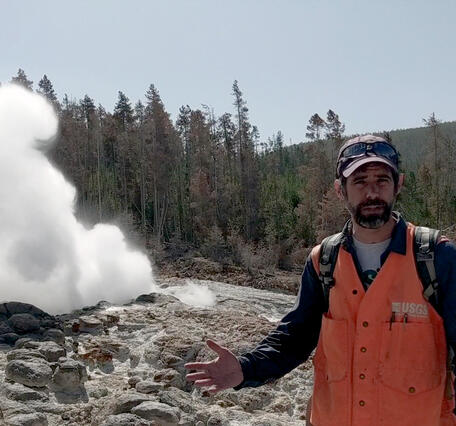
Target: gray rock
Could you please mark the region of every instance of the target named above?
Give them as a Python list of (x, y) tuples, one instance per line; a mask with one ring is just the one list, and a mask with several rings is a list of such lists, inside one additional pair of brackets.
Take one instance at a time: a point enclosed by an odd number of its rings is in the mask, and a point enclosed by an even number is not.
[(156, 299), (156, 294), (154, 293), (150, 293), (152, 294), (145, 294), (141, 295), (136, 298), (136, 302), (151, 303), (155, 303)]
[(150, 422), (135, 415), (128, 413), (123, 413), (121, 414), (108, 416), (105, 421), (100, 426), (151, 426), (151, 422)]
[(11, 426), (48, 426), (48, 421), (46, 415), (42, 413), (35, 412), (30, 414), (21, 414), (8, 418), (8, 425)]
[(32, 341), (32, 339), (28, 337), (21, 337), (15, 342), (15, 346), (14, 347), (18, 349), (22, 348), (28, 342)]
[(1, 335), (0, 336), (0, 343), (4, 343), (9, 345), (11, 346), (15, 344), (15, 343), (20, 337), (18, 334), (14, 333), (6, 333)]
[(24, 338), (22, 338), (18, 340), (18, 342), (21, 341), (18, 345), (17, 343), (17, 347), (28, 349), (39, 349), (41, 342), (40, 342), (28, 337)]
[(41, 354), (43, 354), (48, 362), (55, 362), (59, 360), (59, 358), (66, 356), (66, 350), (60, 345), (53, 341), (46, 341), (41, 343), (39, 349), (38, 349)]
[(151, 399), (141, 394), (129, 392), (124, 394), (119, 397), (115, 403), (112, 411), (115, 414), (127, 413), (131, 411), (135, 407), (140, 404), (146, 401), (148, 401)]
[(164, 384), (155, 382), (152, 380), (146, 380), (144, 381), (140, 381), (136, 384), (135, 388), (137, 392), (141, 393), (146, 394), (157, 392), (164, 389)]
[(8, 323), (9, 322), (3, 321), (1, 321), (0, 324), (0, 334), (12, 333), (14, 331)]
[(94, 317), (83, 316), (79, 318), (79, 332), (82, 333), (86, 333), (95, 334), (93, 335), (101, 334), (103, 331), (103, 325), (102, 321)]
[(52, 376), (52, 370), (48, 363), (39, 359), (35, 359), (30, 361), (18, 360), (10, 361), (7, 365), (5, 371), (6, 377), (11, 380), (28, 386), (37, 387), (43, 387), (48, 384)]
[(13, 330), (18, 334), (22, 334), (39, 331), (40, 327), (40, 321), (32, 315), (28, 313), (19, 313), (13, 315), (8, 319), (8, 323)]
[(53, 389), (64, 392), (70, 392), (79, 391), (80, 387), (87, 379), (87, 374), (85, 365), (83, 363), (70, 359), (66, 359), (60, 362), (54, 373), (52, 377)]
[(55, 342), (60, 345), (64, 345), (65, 343), (65, 334), (61, 330), (53, 328), (52, 328), (45, 331), (43, 336), (45, 340), (51, 340)]
[(47, 394), (41, 391), (36, 390), (23, 385), (19, 383), (10, 383), (6, 382), (2, 384), (1, 390), (7, 398), (17, 401), (23, 401), (28, 402), (34, 400), (39, 400), (41, 401), (49, 399)]
[(180, 415), (180, 410), (174, 407), (155, 401), (146, 401), (133, 408), (131, 411), (133, 415), (134, 414), (151, 421), (154, 421), (163, 426), (167, 426), (176, 425), (179, 423)]
[(18, 360), (32, 360), (37, 359), (46, 360), (44, 355), (38, 351), (37, 350), (21, 348), (22, 349), (14, 349), (8, 352), (7, 357), (7, 361)]
[(89, 392), (89, 396), (96, 399), (102, 398), (108, 396), (109, 393), (107, 389), (105, 388), (99, 388), (101, 389), (96, 389)]
[(194, 400), (191, 394), (182, 390), (175, 388), (170, 388), (169, 390), (165, 390), (161, 391), (158, 395), (158, 400), (163, 403), (167, 404), (171, 406), (177, 407), (181, 410), (186, 413), (195, 413), (195, 405)]
[(128, 383), (130, 387), (135, 387), (137, 383), (141, 382), (142, 378), (139, 376), (133, 376), (128, 379)]

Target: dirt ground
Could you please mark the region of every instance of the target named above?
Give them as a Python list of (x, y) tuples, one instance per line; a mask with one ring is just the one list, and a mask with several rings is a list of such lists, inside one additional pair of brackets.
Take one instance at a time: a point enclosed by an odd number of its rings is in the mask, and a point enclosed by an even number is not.
[(297, 294), (300, 282), (300, 275), (297, 271), (291, 272), (276, 269), (273, 273), (260, 270), (245, 270), (237, 266), (225, 265), (200, 257), (195, 257), (191, 258), (183, 258), (170, 262), (163, 263), (156, 266), (156, 271), (159, 278), (168, 278), (172, 277), (189, 278), (218, 281), (243, 286), (247, 286), (262, 289), (275, 290), (291, 294)]

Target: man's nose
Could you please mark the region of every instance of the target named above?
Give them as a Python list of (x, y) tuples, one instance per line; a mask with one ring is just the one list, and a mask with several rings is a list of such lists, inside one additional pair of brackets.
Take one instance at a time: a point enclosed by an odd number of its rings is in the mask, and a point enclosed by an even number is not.
[(375, 184), (371, 184), (367, 186), (367, 195), (366, 193), (367, 198), (372, 199), (374, 199), (378, 197), (379, 193), (379, 189), (377, 185)]

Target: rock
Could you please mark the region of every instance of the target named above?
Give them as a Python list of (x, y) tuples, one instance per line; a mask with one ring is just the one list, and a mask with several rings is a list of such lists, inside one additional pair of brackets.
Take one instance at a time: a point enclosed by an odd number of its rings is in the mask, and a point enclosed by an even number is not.
[(38, 351), (37, 350), (21, 348), (22, 349), (14, 349), (8, 352), (7, 357), (7, 361), (20, 360), (25, 360), (27, 361), (37, 359), (43, 360), (45, 361), (46, 360), (44, 355)]
[(177, 408), (186, 413), (194, 413), (195, 409), (195, 404), (194, 399), (191, 394), (182, 390), (175, 388), (170, 388), (170, 389), (159, 392), (158, 396), (158, 400), (161, 402)]
[(0, 324), (0, 334), (4, 334), (11, 333), (13, 332), (13, 328), (9, 325), (7, 321), (1, 321)]
[(154, 293), (150, 293), (152, 294), (145, 294), (141, 295), (136, 298), (136, 302), (151, 303), (155, 303), (156, 299), (156, 294)]
[(153, 378), (155, 382), (161, 382), (168, 386), (172, 386), (181, 389), (185, 387), (186, 383), (185, 378), (177, 371), (173, 369), (169, 368), (165, 369), (159, 371), (154, 374)]
[(41, 391), (36, 390), (18, 383), (10, 383), (6, 382), (2, 384), (1, 390), (5, 395), (9, 399), (17, 401), (23, 401), (28, 402), (34, 400), (44, 401), (49, 399), (48, 395)]
[(55, 371), (54, 375), (52, 377), (53, 389), (62, 392), (72, 393), (80, 391), (81, 386), (87, 379), (87, 374), (85, 365), (83, 363), (70, 359), (66, 359), (59, 362), (59, 364)]
[(135, 387), (137, 383), (141, 382), (142, 378), (139, 376), (133, 376), (128, 379), (128, 383), (130, 387)]
[(101, 389), (96, 389), (89, 392), (89, 396), (93, 398), (97, 399), (108, 396), (109, 391), (105, 388), (99, 388)]
[(88, 333), (96, 335), (97, 334), (101, 334), (103, 331), (103, 325), (102, 321), (98, 319), (93, 317), (84, 316), (79, 318), (79, 332), (82, 333)]
[(134, 414), (151, 421), (154, 421), (163, 426), (167, 426), (178, 425), (180, 417), (180, 412), (177, 408), (155, 401), (147, 401), (138, 405), (131, 410), (132, 414)]
[(145, 323), (122, 322), (122, 323), (117, 324), (118, 331), (123, 332), (132, 332), (144, 329), (145, 327)]
[(18, 334), (14, 333), (8, 333), (0, 335), (0, 343), (5, 343), (12, 346), (20, 337)]
[(140, 393), (147, 394), (160, 391), (164, 389), (164, 384), (155, 382), (152, 380), (144, 380), (146, 381), (141, 381), (137, 383), (135, 387), (136, 391)]
[(129, 392), (122, 395), (118, 398), (112, 410), (114, 414), (126, 413), (130, 412), (133, 408), (142, 403), (151, 399), (145, 396), (138, 393)]
[(20, 313), (12, 315), (8, 320), (8, 323), (13, 330), (18, 334), (22, 334), (39, 331), (40, 327), (40, 321), (32, 315), (27, 313)]
[(32, 341), (32, 339), (28, 337), (20, 337), (15, 343), (14, 347), (19, 349), (23, 347), (25, 344), (26, 343)]
[(15, 347), (19, 348), (34, 349), (39, 349), (40, 345), (40, 342), (33, 340), (32, 338), (26, 337), (27, 338), (22, 338), (17, 341)]
[(150, 422), (135, 415), (128, 413), (123, 413), (121, 414), (108, 416), (105, 421), (100, 426), (151, 426), (151, 422)]
[(30, 414), (22, 414), (18, 415), (8, 418), (8, 426), (48, 426), (48, 421), (46, 415), (42, 413), (35, 412)]
[(43, 336), (45, 340), (50, 340), (55, 342), (58, 344), (63, 346), (65, 343), (65, 336), (64, 332), (58, 329), (52, 328), (49, 329), (45, 331)]
[(66, 355), (66, 350), (54, 341), (46, 341), (41, 343), (39, 349), (38, 349), (41, 354), (43, 354), (48, 362), (55, 362), (59, 360), (59, 358), (67, 356)]
[(11, 380), (28, 386), (37, 387), (43, 387), (48, 384), (52, 376), (52, 370), (48, 363), (39, 359), (35, 359), (30, 361), (18, 360), (10, 361), (7, 365), (5, 371), (6, 377)]

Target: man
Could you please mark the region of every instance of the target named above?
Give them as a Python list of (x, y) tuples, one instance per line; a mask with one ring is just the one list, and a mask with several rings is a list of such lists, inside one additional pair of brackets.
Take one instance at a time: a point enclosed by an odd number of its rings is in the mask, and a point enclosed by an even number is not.
[(388, 141), (376, 136), (368, 135), (350, 139), (340, 149), (336, 169), (335, 190), (349, 211), (351, 218), (345, 225), (333, 275), (335, 284), (329, 293), (329, 309), (319, 276), (319, 261), (320, 245), (314, 248), (306, 263), (295, 308), (283, 318), (276, 330), (272, 332), (252, 351), (237, 358), (227, 349), (210, 340), (208, 346), (218, 354), (218, 359), (204, 363), (190, 363), (185, 366), (198, 371), (187, 376), (197, 386), (206, 387), (213, 393), (232, 387), (258, 386), (282, 376), (306, 360), (316, 346), (314, 365), (315, 369), (311, 421), (314, 426), (384, 425), (389, 426), (439, 426), (456, 425), (456, 418), (453, 413), (454, 396), (448, 392), (448, 377), (446, 363), (447, 345), (456, 349), (456, 246), (443, 238), (435, 248), (435, 267), (439, 289), (439, 314), (423, 296), (423, 287), (416, 269), (414, 250), (414, 226), (405, 222), (398, 213), (391, 211), (403, 184), (404, 176), (398, 172), (398, 152)]

